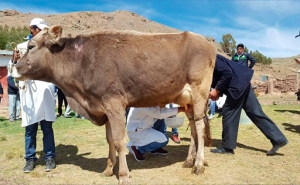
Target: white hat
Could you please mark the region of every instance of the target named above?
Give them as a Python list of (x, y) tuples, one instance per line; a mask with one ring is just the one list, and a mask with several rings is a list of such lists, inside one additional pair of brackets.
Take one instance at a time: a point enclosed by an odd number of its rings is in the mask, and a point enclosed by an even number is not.
[(30, 26), (36, 25), (36, 26), (42, 30), (44, 28), (49, 28), (45, 20), (44, 20), (40, 18), (36, 18), (32, 19), (32, 20), (30, 24)]

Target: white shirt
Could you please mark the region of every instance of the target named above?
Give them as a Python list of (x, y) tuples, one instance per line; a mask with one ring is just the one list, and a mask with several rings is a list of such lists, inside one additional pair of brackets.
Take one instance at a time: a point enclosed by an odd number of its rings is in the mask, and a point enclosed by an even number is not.
[(151, 127), (153, 127), (155, 122), (159, 119), (163, 119), (178, 114), (178, 108), (168, 108), (152, 107), (150, 108), (130, 108), (127, 119), (127, 133), (130, 141), (128, 142), (127, 147), (134, 146), (144, 146), (153, 142), (157, 142), (162, 143), (166, 141), (167, 141), (167, 139), (163, 133), (156, 130)]
[[(54, 85), (51, 83), (35, 80), (29, 80), (25, 81), (20, 81), (18, 86), (23, 87), (25, 84), (25, 89), (20, 89), (20, 97), (22, 113), (22, 128), (33, 124), (43, 120), (54, 122), (55, 120), (55, 102), (54, 89)], [(22, 52), (25, 50), (26, 53), (28, 41), (26, 41), (16, 46)]]

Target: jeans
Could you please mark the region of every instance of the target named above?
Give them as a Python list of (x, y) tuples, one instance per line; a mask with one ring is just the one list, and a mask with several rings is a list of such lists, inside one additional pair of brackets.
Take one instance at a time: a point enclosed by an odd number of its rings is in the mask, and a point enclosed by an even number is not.
[(140, 146), (136, 148), (143, 154), (147, 152), (153, 151), (163, 147), (167, 145), (169, 141), (168, 135), (167, 137), (166, 132), (164, 119), (158, 120), (157, 120), (152, 128), (158, 131), (163, 133), (166, 136), (167, 140), (166, 142), (161, 143), (157, 142), (153, 142), (147, 145), (143, 146)]
[(19, 94), (10, 94), (8, 95), (9, 101), (9, 119), (12, 120), (18, 119), (20, 114), (20, 98)]
[[(43, 132), (43, 150), (45, 154), (45, 160), (46, 160), (51, 157), (51, 158), (55, 158), (55, 150), (54, 135), (52, 127), (52, 122), (51, 122), (44, 120), (40, 122), (41, 128)], [(36, 123), (26, 127), (25, 138), (25, 159), (28, 160), (32, 159), (37, 160), (36, 153), (36, 138), (38, 127), (38, 123)]]
[(212, 116), (213, 115), (215, 114), (216, 105), (216, 101), (211, 101), (210, 104), (210, 108)]

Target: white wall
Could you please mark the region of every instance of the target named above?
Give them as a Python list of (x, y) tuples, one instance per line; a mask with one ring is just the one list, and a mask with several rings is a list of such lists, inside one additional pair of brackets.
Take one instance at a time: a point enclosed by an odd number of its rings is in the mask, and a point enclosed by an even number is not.
[(5, 55), (0, 55), (0, 67), (3, 67), (8, 65), (8, 63), (12, 56), (7, 55), (3, 56)]

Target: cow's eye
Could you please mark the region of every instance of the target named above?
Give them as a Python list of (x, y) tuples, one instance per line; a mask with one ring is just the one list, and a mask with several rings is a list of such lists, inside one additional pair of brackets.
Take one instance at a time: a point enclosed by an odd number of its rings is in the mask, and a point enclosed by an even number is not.
[(29, 45), (28, 48), (30, 50), (34, 48), (34, 46), (33, 45)]

